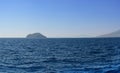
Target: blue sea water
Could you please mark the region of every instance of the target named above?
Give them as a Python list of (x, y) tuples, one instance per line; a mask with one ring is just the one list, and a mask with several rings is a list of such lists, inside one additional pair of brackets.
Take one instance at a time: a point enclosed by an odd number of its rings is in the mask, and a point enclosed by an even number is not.
[(91, 38), (69, 39), (19, 39), (15, 38), (17, 39), (0, 39), (0, 73), (120, 73), (120, 38)]

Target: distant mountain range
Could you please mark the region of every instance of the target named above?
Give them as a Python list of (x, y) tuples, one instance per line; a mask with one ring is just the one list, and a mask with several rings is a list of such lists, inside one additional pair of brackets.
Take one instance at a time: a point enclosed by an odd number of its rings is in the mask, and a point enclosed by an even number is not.
[(99, 36), (100, 37), (120, 37), (120, 30), (110, 33)]

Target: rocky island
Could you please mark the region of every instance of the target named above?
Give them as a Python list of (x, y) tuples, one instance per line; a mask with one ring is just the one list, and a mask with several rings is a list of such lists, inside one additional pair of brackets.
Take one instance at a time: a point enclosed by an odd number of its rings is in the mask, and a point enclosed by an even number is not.
[(25, 37), (28, 38), (40, 39), (46, 39), (47, 37), (39, 33), (32, 33), (34, 34), (29, 34)]

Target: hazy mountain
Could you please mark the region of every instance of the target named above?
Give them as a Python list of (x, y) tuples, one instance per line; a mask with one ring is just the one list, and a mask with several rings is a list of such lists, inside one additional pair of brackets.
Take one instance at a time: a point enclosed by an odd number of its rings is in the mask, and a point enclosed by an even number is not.
[(120, 37), (120, 30), (114, 32), (107, 34), (105, 34), (98, 37)]
[(25, 37), (28, 38), (32, 38), (39, 39), (43, 39), (47, 38), (47, 37), (39, 33), (32, 33), (34, 34), (29, 34)]

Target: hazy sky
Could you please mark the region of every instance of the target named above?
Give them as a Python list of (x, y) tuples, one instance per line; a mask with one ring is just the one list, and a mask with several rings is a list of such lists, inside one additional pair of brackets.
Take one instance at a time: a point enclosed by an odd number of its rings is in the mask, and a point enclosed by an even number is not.
[(76, 37), (91, 36), (95, 36), (111, 32), (120, 29), (120, 0), (0, 0), (0, 37), (23, 37), (30, 33), (39, 32), (49, 37)]

